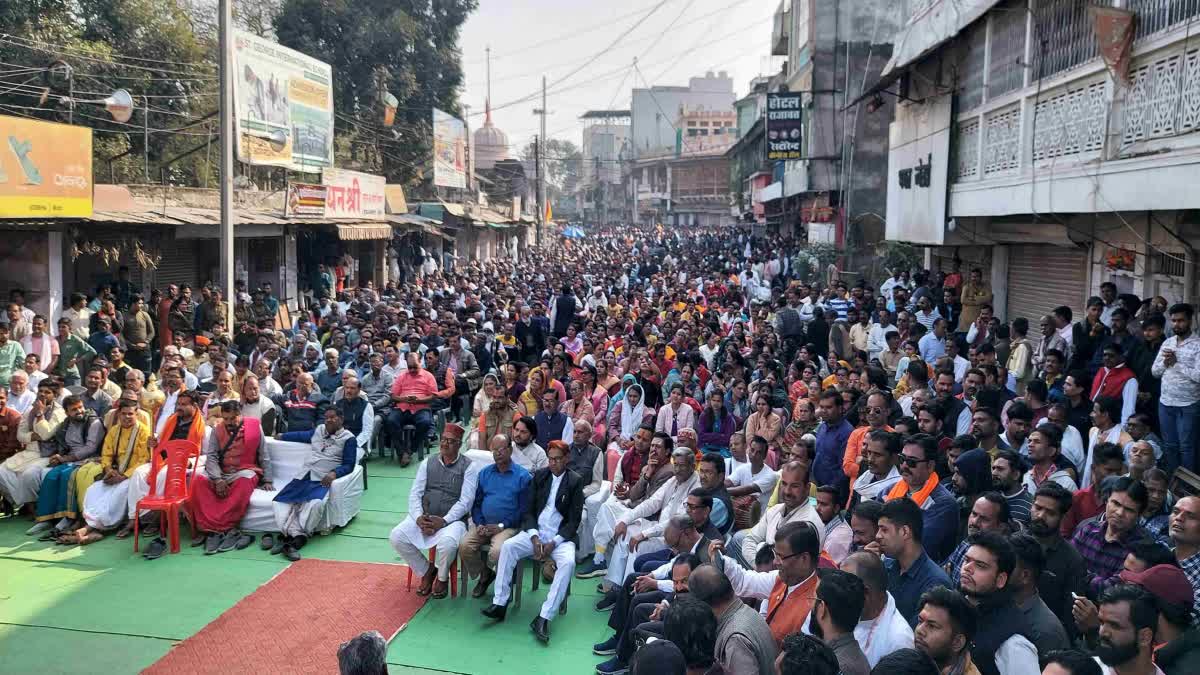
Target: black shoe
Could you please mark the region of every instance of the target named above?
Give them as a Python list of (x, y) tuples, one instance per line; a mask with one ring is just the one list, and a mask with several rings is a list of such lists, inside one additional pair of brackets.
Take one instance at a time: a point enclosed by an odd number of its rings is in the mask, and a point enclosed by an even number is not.
[(538, 616), (531, 622), (530, 627), (537, 639), (543, 643), (548, 644), (550, 637), (550, 622), (542, 617)]
[(593, 647), (593, 654), (601, 656), (610, 656), (616, 654), (619, 637), (616, 634), (604, 642), (595, 644)]
[(272, 555), (279, 555), (287, 545), (289, 541), (289, 538), (281, 534), (280, 536), (276, 537), (273, 545), (269, 553)]
[(235, 548), (239, 538), (239, 533), (235, 530), (231, 530), (223, 534), (220, 544), (217, 550), (218, 553), (231, 551)]
[(242, 533), (235, 539), (235, 550), (242, 550), (250, 546), (255, 540), (255, 536), (248, 534)]
[(291, 544), (294, 549), (298, 551), (304, 547), (308, 541), (308, 537), (305, 535), (298, 535), (291, 538)]
[(615, 606), (617, 599), (617, 592), (609, 591), (595, 604), (596, 611), (601, 612), (610, 611)]
[(193, 537), (190, 542), (191, 547), (196, 547), (203, 546), (207, 540), (207, 536), (203, 533), (196, 533)]
[(157, 537), (152, 540), (144, 554), (144, 558), (148, 560), (153, 560), (158, 558), (165, 554), (167, 547), (166, 541), (161, 538)]
[(301, 556), (292, 544), (290, 543), (284, 546), (282, 550), (282, 555), (291, 562), (295, 562), (301, 559)]
[(210, 533), (205, 542), (205, 548), (204, 555), (212, 555), (218, 552), (219, 549), (223, 540), (222, 535), (217, 533)]
[(482, 610), (481, 609), (481, 614), (491, 619), (498, 621), (505, 621), (507, 610), (506, 606), (492, 604)]
[(275, 534), (269, 532), (262, 535), (260, 542), (260, 546), (262, 550), (270, 551), (275, 546)]

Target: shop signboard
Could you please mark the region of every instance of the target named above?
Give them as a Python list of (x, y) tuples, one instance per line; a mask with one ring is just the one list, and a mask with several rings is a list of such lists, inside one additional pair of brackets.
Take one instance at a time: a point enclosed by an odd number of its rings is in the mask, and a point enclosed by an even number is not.
[(288, 183), (285, 204), (285, 217), (310, 218), (321, 218), (325, 216), (326, 210), (328, 188), (324, 185), (301, 183)]
[(234, 33), (234, 98), (237, 134), (236, 148), (239, 160), (253, 165), (280, 166), (299, 172), (316, 173), (333, 164), (334, 115), (332, 83), (332, 70), (330, 65), (251, 33), (239, 30)]
[(803, 130), (802, 93), (778, 92), (767, 94), (767, 118), (766, 122), (767, 154), (767, 161), (798, 160), (803, 158), (802, 149)]
[(373, 220), (384, 220), (386, 213), (386, 179), (382, 176), (341, 169), (327, 168), (322, 171), (322, 182), (326, 189), (325, 209), (324, 214), (327, 218)]
[(89, 128), (16, 117), (0, 116), (0, 218), (86, 218), (93, 214), (92, 133)]

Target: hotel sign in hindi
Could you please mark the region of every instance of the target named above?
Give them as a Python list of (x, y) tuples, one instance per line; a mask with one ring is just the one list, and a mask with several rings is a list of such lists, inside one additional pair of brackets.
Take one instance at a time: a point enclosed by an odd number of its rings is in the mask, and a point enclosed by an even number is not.
[(386, 177), (341, 169), (327, 168), (322, 171), (322, 183), (326, 188), (325, 217), (332, 218), (373, 220), (384, 220), (386, 213)]
[(802, 93), (781, 92), (767, 94), (766, 140), (767, 144), (767, 161), (799, 160), (803, 158), (802, 146), (803, 136), (803, 128)]

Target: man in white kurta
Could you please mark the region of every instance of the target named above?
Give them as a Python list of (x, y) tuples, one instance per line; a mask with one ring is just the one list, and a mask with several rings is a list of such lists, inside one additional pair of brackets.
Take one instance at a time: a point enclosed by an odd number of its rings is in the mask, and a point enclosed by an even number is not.
[[(620, 588), (626, 576), (633, 572), (633, 565), (637, 556), (667, 548), (663, 535), (666, 524), (673, 515), (686, 515), (686, 498), (689, 492), (699, 486), (699, 479), (695, 472), (695, 455), (690, 449), (681, 447), (671, 453), (674, 475), (651, 496), (618, 518), (612, 532), (616, 542), (610, 549), (609, 562), (605, 578), (610, 586)], [(657, 434), (652, 442), (652, 446), (659, 443), (670, 444), (670, 438), (664, 434)]]
[(54, 433), (66, 418), (66, 412), (58, 401), (55, 390), (48, 381), (39, 386), (35, 401), (22, 417), (17, 432), (17, 438), (24, 448), (0, 465), (0, 494), (18, 508), (23, 505), (37, 500), (41, 482), (48, 469), (50, 456), (56, 452)]
[[(423, 577), (418, 595), (444, 594), (451, 564), (457, 555), (458, 543), (466, 533), (466, 520), (474, 503), (478, 477), (478, 467), (467, 457), (459, 454), (464, 431), (461, 426), (452, 423), (446, 425), (441, 438), (438, 455), (428, 457), (420, 463), (409, 497), (409, 509), (407, 517), (391, 531), (389, 539), (393, 547), (415, 573)], [(436, 547), (437, 551), (433, 567), (427, 561), (425, 550)]]
[[(543, 642), (549, 642), (549, 623), (556, 615), (566, 595), (575, 566), (575, 545), (573, 541), (580, 523), (583, 506), (582, 477), (568, 470), (569, 450), (564, 441), (551, 441), (547, 450), (549, 466), (536, 472), (532, 478), (530, 508), (523, 517), (522, 531), (503, 542), (497, 566), (497, 576), (492, 605), (481, 612), (492, 619), (503, 619), (510, 598), (512, 574), (520, 560), (531, 557), (537, 561), (554, 560), (555, 572), (551, 587), (538, 615), (530, 625), (537, 638)], [(535, 568), (535, 575), (542, 571)]]

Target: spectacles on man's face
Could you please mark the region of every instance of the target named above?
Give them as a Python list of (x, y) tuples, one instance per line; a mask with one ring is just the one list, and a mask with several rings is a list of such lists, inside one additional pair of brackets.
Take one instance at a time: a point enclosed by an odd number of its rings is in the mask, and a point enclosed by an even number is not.
[(781, 563), (802, 554), (800, 552), (794, 553), (787, 555), (780, 555), (777, 549), (774, 555), (775, 560)]
[(911, 457), (912, 456), (902, 455), (901, 461), (906, 465), (910, 467), (914, 467), (922, 463), (927, 462), (934, 461), (930, 459), (923, 459)]

